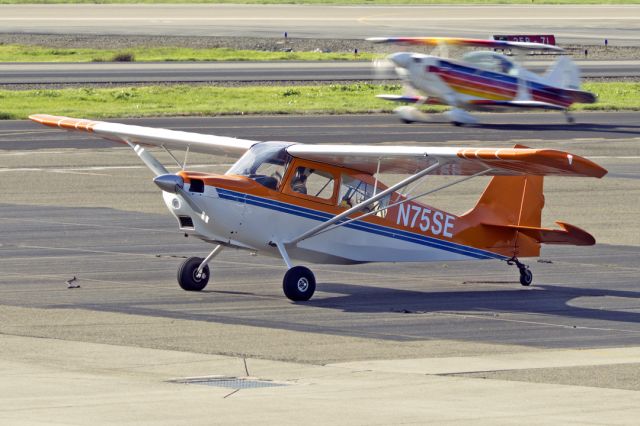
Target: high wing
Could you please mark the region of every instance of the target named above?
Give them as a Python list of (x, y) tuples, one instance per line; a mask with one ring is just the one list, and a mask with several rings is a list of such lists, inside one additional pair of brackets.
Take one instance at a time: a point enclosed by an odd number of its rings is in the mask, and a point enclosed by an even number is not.
[(190, 151), (217, 155), (241, 155), (259, 141), (240, 139), (196, 133), (113, 123), (40, 114), (28, 117), (34, 121), (52, 127), (56, 127), (73, 131), (85, 131), (105, 139), (120, 143), (125, 143), (163, 147), (167, 149), (189, 149)]
[[(602, 177), (608, 172), (590, 160), (561, 151), (520, 147), (508, 148), (470, 148), (348, 145), (323, 145), (295, 144), (286, 148), (291, 156), (364, 171), (370, 173), (383, 172), (415, 174), (439, 163), (429, 174), (448, 175), (471, 175), (486, 171), (485, 175), (553, 175)], [(258, 141), (170, 130), (46, 115), (33, 115), (29, 118), (44, 125), (75, 131), (85, 131), (106, 139), (121, 143), (149, 145), (172, 149), (188, 149), (200, 153), (241, 155)]]
[(365, 40), (377, 43), (385, 43), (411, 45), (420, 45), (435, 46), (444, 44), (473, 47), (479, 47), (495, 49), (509, 49), (532, 50), (540, 50), (562, 52), (565, 50), (557, 46), (540, 43), (524, 42), (514, 42), (501, 40), (483, 39), (458, 38), (442, 37), (372, 37)]
[(286, 148), (292, 156), (373, 173), (380, 172), (413, 174), (437, 164), (442, 165), (429, 174), (442, 175), (472, 175), (488, 170), (485, 174), (490, 176), (505, 175), (579, 176), (600, 178), (606, 174), (607, 170), (585, 158), (561, 151), (545, 149), (533, 149), (517, 146), (513, 148), (463, 148), (441, 147), (393, 146), (338, 145), (319, 145), (297, 144)]

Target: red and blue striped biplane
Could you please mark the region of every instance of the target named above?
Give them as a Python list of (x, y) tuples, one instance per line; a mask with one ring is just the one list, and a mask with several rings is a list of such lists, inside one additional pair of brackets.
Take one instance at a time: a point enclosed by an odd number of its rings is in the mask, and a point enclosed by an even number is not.
[[(489, 51), (472, 51), (464, 55), (461, 60), (453, 60), (433, 55), (405, 52), (391, 54), (387, 58), (394, 67), (397, 74), (405, 83), (405, 92), (401, 95), (378, 95), (381, 99), (414, 104), (418, 107), (425, 104), (449, 105), (453, 108), (444, 114), (455, 125), (478, 123), (477, 119), (467, 111), (503, 111), (529, 109), (556, 110), (565, 112), (568, 122), (574, 122), (567, 109), (574, 103), (593, 103), (597, 100), (594, 94), (580, 90), (580, 75), (578, 67), (568, 56), (560, 56), (544, 75), (540, 75), (523, 67), (504, 54), (495, 50), (526, 50), (563, 52), (562, 48), (548, 44), (494, 40), (451, 38), (438, 38), (390, 37), (367, 39), (372, 42), (434, 46), (458, 45), (472, 47), (484, 47), (494, 49)], [(403, 106), (394, 110), (404, 122), (428, 121), (428, 117), (415, 107)]]

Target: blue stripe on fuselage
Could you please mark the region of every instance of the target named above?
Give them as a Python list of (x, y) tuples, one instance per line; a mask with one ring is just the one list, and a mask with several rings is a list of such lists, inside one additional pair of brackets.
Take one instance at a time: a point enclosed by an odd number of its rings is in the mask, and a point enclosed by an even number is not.
[[(506, 259), (506, 257), (487, 251), (406, 231), (361, 221), (355, 221), (343, 226), (349, 228), (418, 244), (467, 256), (478, 259)], [(334, 217), (334, 215), (327, 213), (269, 199), (219, 188), (216, 189), (220, 198), (249, 204), (318, 221), (326, 221)]]

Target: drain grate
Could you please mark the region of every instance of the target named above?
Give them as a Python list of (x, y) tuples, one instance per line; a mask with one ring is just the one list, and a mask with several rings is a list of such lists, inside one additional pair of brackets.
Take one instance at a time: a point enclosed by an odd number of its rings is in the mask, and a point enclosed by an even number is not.
[(205, 377), (199, 377), (168, 380), (172, 383), (189, 384), (194, 384), (226, 388), (235, 389), (249, 389), (254, 388), (277, 387), (287, 386), (290, 384), (259, 379), (248, 377), (241, 377), (243, 378), (224, 376), (209, 376)]

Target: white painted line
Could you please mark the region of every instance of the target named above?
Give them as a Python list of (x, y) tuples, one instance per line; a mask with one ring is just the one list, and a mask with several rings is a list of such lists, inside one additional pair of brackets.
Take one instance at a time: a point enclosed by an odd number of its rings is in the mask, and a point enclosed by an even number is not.
[(638, 364), (640, 360), (640, 347), (629, 347), (625, 348), (585, 349), (532, 351), (519, 353), (461, 357), (449, 357), (397, 360), (363, 361), (329, 364), (329, 366), (346, 368), (352, 370), (368, 370), (382, 372), (414, 374), (457, 374), (479, 372), (549, 368), (560, 368), (584, 366), (627, 364)]

